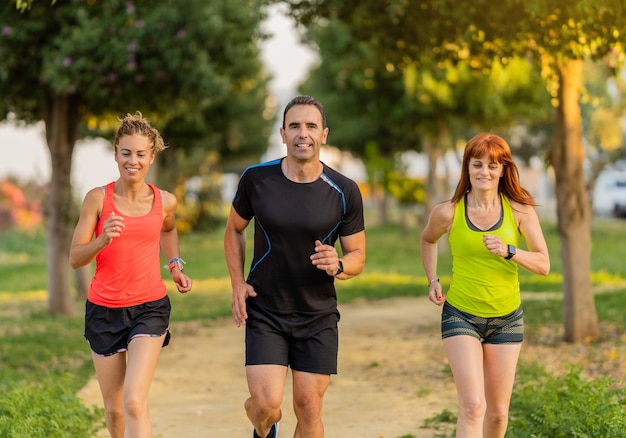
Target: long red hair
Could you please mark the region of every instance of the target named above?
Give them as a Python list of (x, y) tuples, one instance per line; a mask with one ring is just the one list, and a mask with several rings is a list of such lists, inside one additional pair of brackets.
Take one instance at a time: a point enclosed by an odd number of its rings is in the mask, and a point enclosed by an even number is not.
[(454, 194), (451, 200), (454, 204), (458, 203), (465, 194), (471, 190), (471, 186), (469, 176), (469, 162), (471, 158), (482, 158), (485, 154), (489, 154), (490, 160), (503, 165), (503, 174), (499, 182), (498, 191), (510, 199), (520, 203), (520, 204), (536, 206), (534, 199), (530, 192), (522, 187), (519, 180), (519, 171), (513, 159), (509, 145), (502, 137), (491, 133), (481, 133), (476, 135), (467, 142), (463, 155), (461, 176)]

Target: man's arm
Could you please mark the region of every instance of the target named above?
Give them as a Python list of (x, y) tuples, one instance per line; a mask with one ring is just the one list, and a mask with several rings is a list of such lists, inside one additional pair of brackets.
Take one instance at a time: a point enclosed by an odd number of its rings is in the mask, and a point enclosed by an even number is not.
[[(323, 244), (319, 240), (315, 242), (315, 251), (311, 258), (312, 263), (319, 269), (325, 271), (329, 275), (337, 278), (343, 280), (351, 278), (362, 272), (365, 261), (365, 232), (363, 231), (347, 236), (340, 236), (340, 241), (343, 257), (339, 258), (338, 254), (334, 246)], [(343, 267), (343, 272), (339, 273), (339, 261)]]
[(340, 260), (342, 261), (343, 267), (343, 273), (336, 276), (337, 279), (344, 280), (351, 278), (359, 274), (363, 271), (366, 257), (366, 243), (365, 232), (363, 231), (347, 236), (340, 236), (340, 242), (343, 255)]
[(231, 281), (232, 291), (232, 301), (231, 305), (234, 319), (237, 326), (244, 324), (247, 318), (246, 305), (246, 299), (250, 296), (255, 297), (256, 293), (253, 288), (245, 281), (244, 272), (244, 268), (246, 249), (246, 229), (250, 221), (244, 219), (237, 213), (235, 209), (231, 206), (229, 217), (226, 225), (224, 237), (224, 244), (225, 258)]

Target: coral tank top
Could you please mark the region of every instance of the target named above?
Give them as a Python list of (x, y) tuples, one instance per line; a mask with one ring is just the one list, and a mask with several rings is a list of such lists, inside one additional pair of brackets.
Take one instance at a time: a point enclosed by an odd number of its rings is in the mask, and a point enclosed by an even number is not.
[(102, 211), (95, 231), (97, 236), (101, 235), (104, 222), (112, 212), (124, 217), (125, 227), (120, 236), (116, 238), (96, 256), (96, 269), (88, 293), (88, 301), (98, 305), (117, 308), (137, 305), (163, 298), (167, 293), (160, 271), (160, 237), (163, 221), (162, 197), (159, 189), (149, 184), (155, 196), (151, 211), (144, 216), (128, 216), (121, 213), (114, 205), (114, 182), (106, 185)]

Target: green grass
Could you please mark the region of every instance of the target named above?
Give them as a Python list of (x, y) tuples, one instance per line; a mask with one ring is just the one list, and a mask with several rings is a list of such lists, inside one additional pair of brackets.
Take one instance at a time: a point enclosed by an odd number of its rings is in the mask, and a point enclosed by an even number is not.
[(0, 234), (0, 279), (0, 292), (13, 292), (17, 293), (28, 292), (35, 290), (45, 290), (47, 281), (46, 264), (45, 236), (42, 230), (34, 234), (10, 233)]
[[(83, 324), (82, 303), (77, 303), (77, 316), (72, 318), (50, 317), (46, 310), (46, 258), (45, 237), (42, 233), (31, 235), (11, 233), (0, 235), (0, 361), (0, 437), (89, 437), (102, 420), (102, 410), (86, 408), (75, 395), (93, 373), (90, 355), (82, 334)], [(339, 301), (346, 303), (358, 298), (381, 299), (397, 296), (426, 296), (427, 289), (419, 252), (419, 234), (415, 228), (403, 233), (395, 226), (369, 226), (366, 232), (368, 253), (365, 271), (361, 275), (347, 282), (337, 282)], [(205, 321), (230, 315), (230, 283), (223, 255), (223, 228), (211, 233), (185, 235), (181, 237), (181, 255), (188, 262), (184, 269), (194, 280), (194, 292), (184, 295), (175, 293), (169, 281), (173, 309), (172, 322), (199, 320)], [(617, 291), (596, 295), (596, 306), (600, 322), (615, 325), (623, 332), (626, 326), (626, 244), (621, 243), (626, 232), (626, 221), (596, 221), (593, 225), (592, 284), (613, 287)], [(520, 271), (520, 281), (525, 292), (561, 292), (562, 283), (559, 241), (555, 225), (547, 223), (544, 228), (551, 255), (552, 273), (546, 278)], [(557, 326), (562, 323), (562, 303), (559, 299), (525, 300), (526, 321), (531, 331), (545, 325)], [(438, 272), (445, 286), (450, 280), (451, 260), (446, 244), (441, 244)]]

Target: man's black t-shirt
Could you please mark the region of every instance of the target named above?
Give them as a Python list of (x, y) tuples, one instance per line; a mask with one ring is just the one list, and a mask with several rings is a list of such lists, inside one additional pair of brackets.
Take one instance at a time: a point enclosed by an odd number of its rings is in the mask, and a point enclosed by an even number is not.
[(247, 220), (255, 219), (254, 254), (247, 281), (258, 293), (257, 297), (248, 299), (248, 305), (257, 306), (282, 314), (322, 314), (335, 312), (337, 303), (333, 277), (313, 265), (309, 257), (315, 252), (315, 241), (319, 240), (325, 244), (334, 245), (338, 237), (351, 235), (364, 230), (363, 206), (360, 192), (355, 182), (324, 164), (322, 175), (316, 181), (309, 183), (296, 183), (283, 176), (280, 159), (247, 168), (240, 178), (238, 189), (233, 201), (233, 207), (241, 217)]

